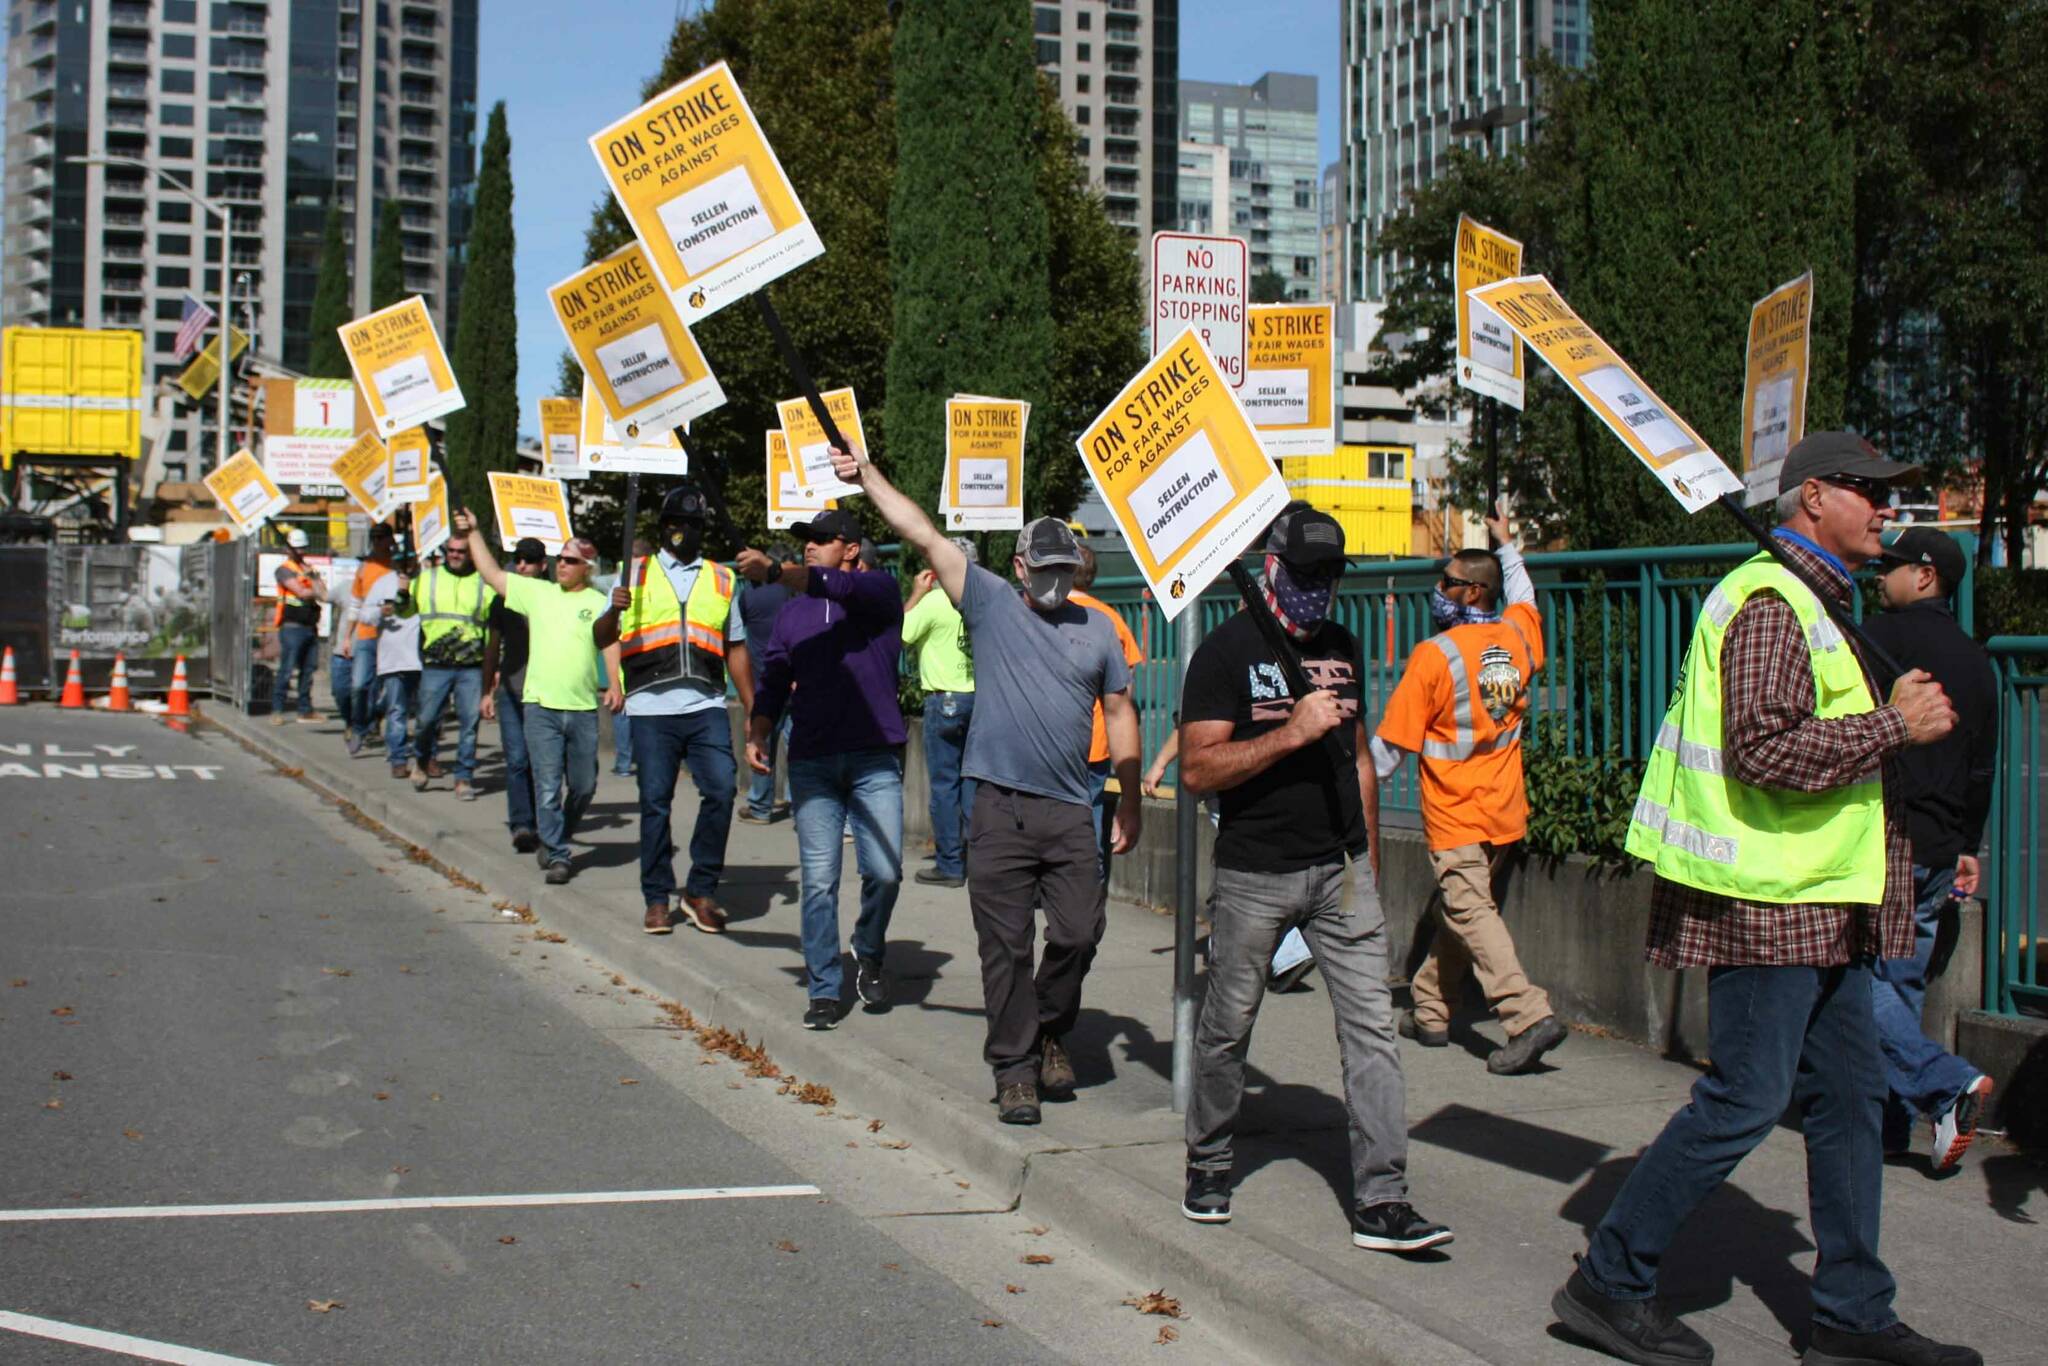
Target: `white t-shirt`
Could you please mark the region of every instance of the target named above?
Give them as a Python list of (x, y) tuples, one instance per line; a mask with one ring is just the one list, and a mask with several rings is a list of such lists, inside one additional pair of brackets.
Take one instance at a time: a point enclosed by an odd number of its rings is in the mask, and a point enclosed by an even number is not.
[(422, 619), (418, 616), (382, 619), (377, 647), (377, 672), (380, 677), (397, 672), (419, 672), (422, 667), (420, 649)]

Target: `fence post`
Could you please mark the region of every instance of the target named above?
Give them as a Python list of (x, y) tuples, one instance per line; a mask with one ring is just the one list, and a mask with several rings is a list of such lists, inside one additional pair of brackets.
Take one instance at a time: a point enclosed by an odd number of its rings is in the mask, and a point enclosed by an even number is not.
[[(1198, 884), (1197, 847), (1201, 801), (1187, 785), (1184, 774), (1176, 781), (1176, 824), (1174, 974), (1173, 987), (1172, 1080), (1173, 1109), (1184, 1115), (1191, 1101), (1196, 1017), (1194, 986)], [(1202, 605), (1199, 596), (1181, 612), (1176, 624), (1178, 651), (1176, 698), (1180, 693), (1202, 633)]]

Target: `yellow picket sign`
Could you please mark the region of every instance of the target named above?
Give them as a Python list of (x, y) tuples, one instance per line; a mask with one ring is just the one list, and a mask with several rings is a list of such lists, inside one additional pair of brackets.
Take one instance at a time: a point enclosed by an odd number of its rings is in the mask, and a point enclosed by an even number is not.
[(586, 473), (644, 473), (680, 477), (688, 474), (688, 457), (672, 429), (664, 433), (659, 439), (632, 446), (627, 445), (608, 416), (591, 380), (586, 373), (580, 405), (580, 459)]
[(779, 430), (769, 430), (766, 434), (766, 473), (767, 523), (770, 528), (781, 529), (812, 518), (819, 512), (837, 508), (837, 500), (811, 494), (799, 483), (793, 470), (785, 435)]
[(417, 295), (355, 320), (337, 329), (348, 355), (358, 387), (368, 402), (377, 432), (385, 437), (463, 408), (465, 403), (431, 316), (422, 298)]
[(1239, 391), (1239, 399), (1258, 432), (1268, 455), (1275, 458), (1333, 454), (1336, 450), (1335, 393), (1336, 346), (1334, 304), (1256, 305), (1248, 308), (1247, 379)]
[(1491, 309), (1559, 375), (1690, 513), (1711, 505), (1724, 494), (1741, 492), (1743, 484), (1698, 434), (1649, 389), (1632, 368), (1572, 310), (1543, 275), (1532, 275), (1502, 281), (1473, 290), (1471, 297)]
[(726, 397), (690, 331), (685, 327), (654, 274), (643, 246), (637, 240), (553, 286), (550, 295), (559, 324), (625, 445), (654, 441), (676, 426), (721, 406)]
[(946, 465), (940, 493), (942, 520), (949, 530), (1020, 529), (1023, 525), (1023, 466), (1029, 402), (957, 394), (946, 403)]
[(549, 554), (556, 554), (571, 537), (572, 533), (563, 484), (558, 479), (511, 474), (493, 471), (488, 474), (500, 539), (506, 549), (511, 550), (521, 538), (530, 536), (540, 540)]
[[(176, 384), (195, 402), (205, 398), (216, 382), (220, 373), (219, 354), (219, 340), (217, 334), (179, 375)], [(239, 358), (248, 347), (248, 336), (238, 329), (230, 327), (230, 363)]]
[(426, 499), (432, 469), (429, 437), (423, 427), (415, 427), (396, 433), (387, 444), (390, 462), (387, 490), (387, 496), (392, 503), (416, 503)]
[(1746, 505), (1754, 507), (1775, 499), (1785, 454), (1803, 435), (1810, 356), (1813, 277), (1810, 270), (1755, 302), (1750, 321), (1741, 425)]
[(424, 556), (434, 553), (449, 539), (451, 527), (447, 484), (441, 473), (436, 471), (431, 474), (424, 497), (413, 507), (413, 532), (417, 554)]
[(288, 500), (247, 448), (241, 448), (232, 458), (204, 477), (203, 483), (229, 518), (238, 535), (247, 537), (288, 504)]
[(682, 320), (691, 325), (823, 253), (823, 244), (727, 65), (721, 62), (691, 76), (589, 139), (591, 149)]
[(583, 464), (580, 442), (581, 404), (578, 399), (562, 397), (542, 397), (538, 401), (544, 474), (557, 478), (576, 479), (588, 477), (589, 470)]
[(1462, 214), (1459, 221), (1455, 254), (1456, 320), (1457, 327), (1455, 375), (1458, 385), (1521, 410), (1524, 406), (1525, 379), (1521, 349), (1515, 333), (1482, 304), (1475, 307), (1470, 290), (1521, 275), (1523, 244)]
[(388, 450), (375, 434), (366, 432), (359, 436), (351, 447), (335, 460), (330, 472), (333, 480), (341, 485), (374, 522), (383, 521), (398, 504), (390, 494), (390, 458)]
[(1159, 351), (1076, 441), (1082, 460), (1168, 620), (1188, 606), (1287, 504), (1287, 488), (1232, 390), (1192, 326)]
[[(832, 468), (829, 439), (804, 397), (777, 402), (778, 418), (792, 453), (793, 468), (799, 485), (814, 496), (837, 497), (859, 493), (859, 487), (839, 480)], [(854, 442), (865, 453), (866, 443), (853, 390), (849, 386), (819, 395), (843, 437)]]

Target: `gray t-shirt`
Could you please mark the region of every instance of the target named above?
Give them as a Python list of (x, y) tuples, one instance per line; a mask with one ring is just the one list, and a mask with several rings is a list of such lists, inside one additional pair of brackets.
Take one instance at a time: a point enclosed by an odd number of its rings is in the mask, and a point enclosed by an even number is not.
[(1069, 603), (1048, 614), (1033, 609), (1012, 584), (979, 566), (970, 565), (959, 607), (971, 639), (976, 665), (976, 699), (962, 766), (963, 776), (1087, 807), (1092, 794), (1088, 765), (1094, 703), (1102, 696), (1129, 688), (1132, 679), (1113, 629), (1103, 615)]

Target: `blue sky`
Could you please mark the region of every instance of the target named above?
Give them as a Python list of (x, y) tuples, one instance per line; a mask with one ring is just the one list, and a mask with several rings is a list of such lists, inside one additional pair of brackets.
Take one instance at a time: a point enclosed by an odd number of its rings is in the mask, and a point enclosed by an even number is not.
[[(592, 131), (634, 107), (641, 84), (658, 67), (678, 7), (670, 0), (574, 0), (574, 22), (564, 22), (562, 0), (484, 0), (478, 80), (483, 107), (505, 100), (512, 139), (519, 308), (521, 427), (536, 428), (536, 399), (553, 390), (563, 339), (546, 301), (545, 287), (580, 268), (590, 208), (606, 191), (585, 139)], [(1180, 0), (1182, 78), (1247, 83), (1268, 71), (1298, 72), (1318, 77), (1323, 161), (1335, 160), (1338, 139), (1338, 5), (1331, 0), (1272, 0), (1256, 5), (1220, 0)]]

